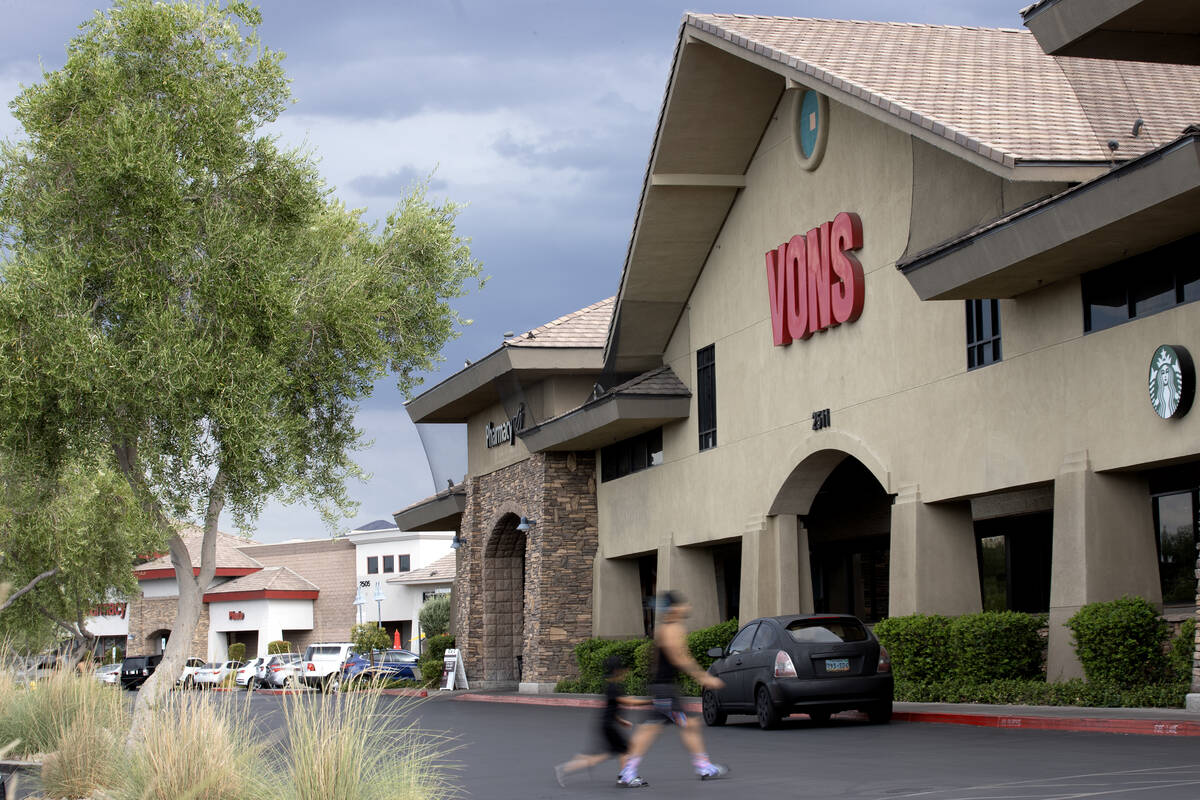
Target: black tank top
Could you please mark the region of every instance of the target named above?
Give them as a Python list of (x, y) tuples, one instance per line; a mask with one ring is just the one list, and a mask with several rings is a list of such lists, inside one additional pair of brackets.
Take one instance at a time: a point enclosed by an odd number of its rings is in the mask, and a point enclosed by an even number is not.
[(653, 649), (651, 679), (651, 684), (673, 684), (676, 680), (680, 673), (680, 669), (669, 660), (663, 653), (656, 639)]

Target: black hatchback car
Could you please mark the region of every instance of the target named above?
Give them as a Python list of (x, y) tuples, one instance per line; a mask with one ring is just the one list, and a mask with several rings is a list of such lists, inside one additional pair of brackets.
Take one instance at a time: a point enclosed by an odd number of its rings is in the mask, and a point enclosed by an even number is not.
[(814, 722), (825, 723), (833, 713), (846, 710), (862, 710), (873, 723), (888, 723), (892, 714), (894, 684), (888, 653), (869, 629), (855, 616), (832, 614), (782, 616), (756, 619), (743, 626), (726, 649), (712, 648), (707, 654), (716, 660), (707, 671), (725, 681), (724, 689), (704, 691), (702, 698), (703, 719), (710, 726), (724, 725), (728, 714), (754, 714), (763, 729), (773, 728), (783, 717), (796, 712), (807, 713)]
[(125, 658), (122, 664), (120, 677), (122, 689), (135, 689), (141, 686), (155, 670), (162, 659), (162, 655), (152, 655), (148, 656), (135, 656)]

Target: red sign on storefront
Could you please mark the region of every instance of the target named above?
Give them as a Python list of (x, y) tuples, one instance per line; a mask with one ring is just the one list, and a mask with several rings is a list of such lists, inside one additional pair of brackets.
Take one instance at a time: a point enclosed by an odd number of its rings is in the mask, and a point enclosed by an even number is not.
[(774, 345), (787, 345), (794, 339), (807, 339), (814, 333), (835, 325), (857, 320), (862, 312), (864, 301), (864, 279), (861, 264), (849, 251), (861, 249), (863, 241), (862, 222), (854, 212), (841, 212), (831, 222), (827, 222), (809, 231), (807, 235), (795, 235), (789, 241), (766, 253), (766, 263)]
[(126, 603), (103, 603), (91, 609), (90, 616), (115, 616), (121, 618), (125, 617), (127, 607)]
[(245, 613), (241, 611), (228, 611), (228, 619), (236, 621), (240, 621), (245, 619)]

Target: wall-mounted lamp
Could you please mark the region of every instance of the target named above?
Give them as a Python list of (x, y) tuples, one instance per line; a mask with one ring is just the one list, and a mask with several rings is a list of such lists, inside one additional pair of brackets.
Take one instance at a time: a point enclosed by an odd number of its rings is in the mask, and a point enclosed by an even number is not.
[(536, 524), (536, 520), (532, 520), (526, 517), (522, 516), (519, 523), (516, 527), (516, 531), (527, 532)]
[(464, 543), (460, 536), (456, 533), (453, 538), (450, 545), (453, 550), (457, 550), (461, 548)]

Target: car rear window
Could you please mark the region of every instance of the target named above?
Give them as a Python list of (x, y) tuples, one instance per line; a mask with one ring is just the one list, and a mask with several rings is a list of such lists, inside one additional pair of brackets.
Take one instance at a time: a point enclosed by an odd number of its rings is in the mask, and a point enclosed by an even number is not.
[(315, 656), (327, 657), (331, 656), (336, 657), (340, 657), (342, 652), (342, 646), (338, 645), (332, 645), (328, 646), (311, 646), (306, 650), (304, 660), (308, 661), (312, 660)]
[(818, 619), (795, 620), (787, 625), (786, 629), (793, 640), (799, 643), (831, 643), (864, 641), (868, 638), (865, 627), (856, 619)]

